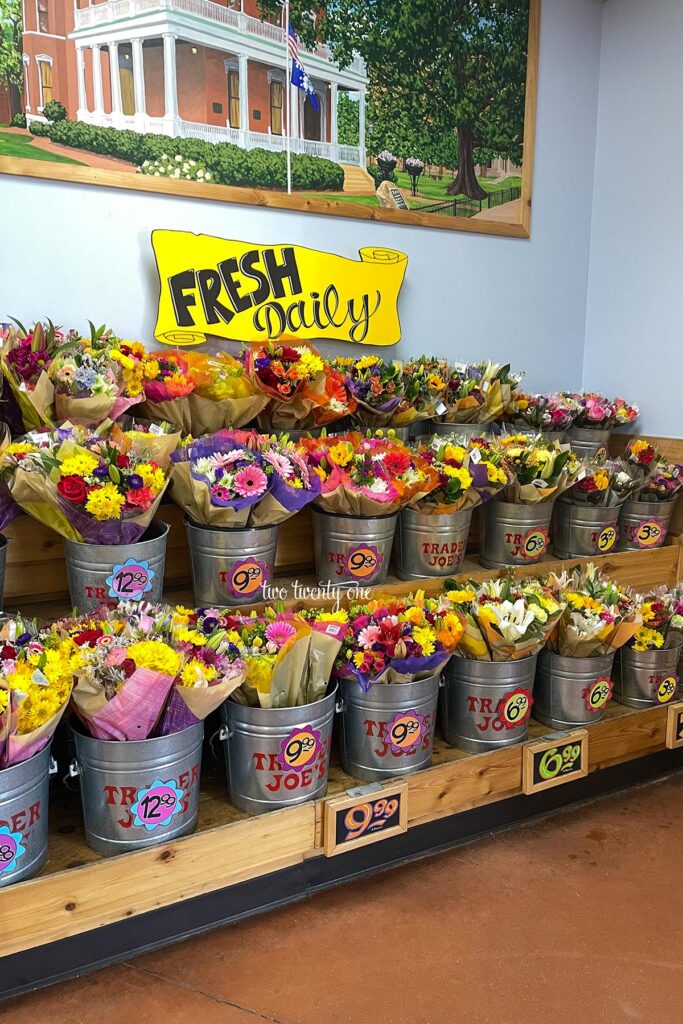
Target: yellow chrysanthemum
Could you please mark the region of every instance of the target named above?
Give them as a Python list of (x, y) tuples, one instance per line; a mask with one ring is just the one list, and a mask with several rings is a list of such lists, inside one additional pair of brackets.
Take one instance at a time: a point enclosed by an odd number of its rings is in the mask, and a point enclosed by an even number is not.
[(416, 627), (413, 631), (413, 638), (422, 650), (422, 654), (426, 656), (432, 654), (435, 648), (436, 636), (431, 627), (425, 626), (423, 627)]
[(275, 658), (274, 656), (259, 656), (246, 658), (246, 682), (257, 689), (260, 692), (267, 692), (270, 687), (271, 680)]
[(192, 659), (182, 669), (180, 675), (180, 681), (182, 686), (187, 687), (194, 687), (199, 683), (206, 681), (208, 683), (215, 679), (218, 673), (214, 666), (205, 664), (196, 659)]
[(332, 463), (341, 467), (345, 467), (352, 461), (354, 452), (353, 446), (347, 442), (339, 442), (329, 449), (329, 458)]
[(443, 470), (444, 473), (447, 477), (458, 480), (463, 490), (467, 490), (472, 484), (472, 477), (468, 470), (463, 467), (455, 467), (448, 465), (444, 465)]
[(451, 603), (460, 604), (467, 603), (473, 601), (475, 596), (474, 590), (467, 588), (457, 590), (450, 590), (447, 595), (448, 599)]
[(206, 637), (196, 629), (182, 628), (177, 630), (176, 637), (178, 641), (188, 643), (194, 646), (204, 646), (206, 642)]
[(296, 365), (297, 374), (302, 379), (307, 377), (312, 378), (317, 374), (322, 372), (324, 368), (324, 364), (322, 359), (319, 355), (304, 347), (297, 347), (296, 349), (300, 357)]
[(62, 476), (69, 476), (73, 475), (81, 477), (85, 477), (91, 475), (99, 463), (98, 458), (91, 453), (83, 451), (75, 454), (64, 459), (61, 464), (60, 469)]
[(348, 611), (341, 609), (335, 612), (322, 612), (317, 617), (317, 621), (322, 622), (326, 622), (347, 623), (349, 620)]
[(487, 475), (488, 482), (493, 483), (505, 484), (507, 479), (505, 472), (499, 467), (491, 463), (486, 463)]
[(381, 357), (378, 356), (368, 355), (357, 360), (355, 365), (357, 370), (362, 370), (370, 368), (379, 362)]
[(461, 464), (464, 460), (467, 453), (465, 448), (459, 445), (447, 444), (444, 451), (444, 458), (447, 460), (451, 460)]
[(121, 513), (125, 500), (113, 483), (106, 483), (100, 488), (89, 493), (86, 502), (86, 509), (97, 521), (105, 521), (120, 518)]
[(3, 454), (8, 455), (24, 454), (36, 451), (37, 447), (31, 443), (23, 442), (15, 442), (8, 445)]
[(609, 474), (604, 470), (599, 470), (594, 474), (593, 479), (596, 489), (601, 491), (606, 490), (609, 484)]
[(142, 463), (135, 468), (135, 472), (142, 478), (145, 485), (150, 488), (155, 495), (159, 494), (165, 485), (165, 475), (162, 469), (149, 463)]
[(138, 668), (143, 668), (175, 677), (179, 671), (180, 663), (180, 658), (179, 654), (162, 641), (152, 640), (135, 642), (128, 648), (128, 652)]
[(159, 362), (154, 359), (145, 362), (144, 367), (144, 375), (146, 379), (153, 380), (158, 376), (160, 369)]

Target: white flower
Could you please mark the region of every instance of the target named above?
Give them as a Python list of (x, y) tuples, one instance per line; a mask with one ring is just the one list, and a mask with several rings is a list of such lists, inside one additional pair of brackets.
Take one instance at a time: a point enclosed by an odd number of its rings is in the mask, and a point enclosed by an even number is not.
[(204, 177), (204, 171), (200, 168), (199, 168), (196, 173), (197, 173), (197, 178), (200, 179)]
[(210, 172), (206, 172), (205, 176), (205, 180), (211, 180), (212, 176)]
[(175, 158), (175, 162), (177, 163), (181, 163), (182, 161), (182, 156), (180, 155), (176, 155)]
[(373, 480), (373, 481), (369, 488), (372, 492), (377, 493), (385, 493), (388, 489), (388, 485), (386, 481), (378, 477)]

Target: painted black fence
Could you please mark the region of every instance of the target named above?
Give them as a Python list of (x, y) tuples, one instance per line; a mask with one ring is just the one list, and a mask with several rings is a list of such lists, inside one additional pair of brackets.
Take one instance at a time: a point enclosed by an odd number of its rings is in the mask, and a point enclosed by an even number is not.
[(451, 215), (455, 217), (471, 217), (484, 210), (491, 209), (520, 198), (521, 194), (521, 186), (516, 186), (491, 193), (484, 199), (480, 200), (467, 198), (461, 199), (456, 199), (446, 202), (413, 207), (413, 211), (417, 211), (425, 213), (438, 213), (444, 215)]

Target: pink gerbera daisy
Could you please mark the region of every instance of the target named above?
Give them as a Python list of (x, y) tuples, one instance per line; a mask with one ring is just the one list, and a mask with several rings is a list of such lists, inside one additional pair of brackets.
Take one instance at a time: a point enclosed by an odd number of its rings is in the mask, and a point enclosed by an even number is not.
[(266, 490), (268, 481), (264, 472), (258, 466), (254, 465), (243, 468), (236, 473), (233, 482), (234, 490), (241, 496), (246, 498), (254, 496), (261, 496)]
[(217, 452), (209, 457), (209, 461), (214, 468), (226, 468), (243, 459), (248, 458), (248, 454), (242, 447), (229, 452)]
[(358, 642), (361, 647), (368, 649), (380, 641), (381, 635), (380, 629), (376, 625), (372, 624), (363, 628), (358, 635)]
[(289, 639), (296, 634), (296, 628), (289, 622), (280, 620), (269, 623), (266, 629), (266, 636), (267, 640), (271, 641), (281, 646)]
[(293, 467), (289, 459), (280, 453), (268, 448), (262, 454), (264, 461), (268, 462), (283, 479), (288, 479), (293, 476), (294, 472)]

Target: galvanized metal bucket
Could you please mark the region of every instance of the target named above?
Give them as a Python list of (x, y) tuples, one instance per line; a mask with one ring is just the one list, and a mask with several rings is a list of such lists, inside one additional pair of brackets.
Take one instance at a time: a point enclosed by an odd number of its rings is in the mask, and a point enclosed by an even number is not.
[(147, 848), (192, 833), (197, 823), (204, 723), (199, 722), (180, 732), (161, 737), (135, 741), (106, 741), (94, 739), (75, 728), (71, 729), (76, 749), (76, 759), (70, 763), (69, 775), (80, 778), (80, 789), (87, 844), (98, 853), (107, 856)]
[(432, 759), (439, 690), (441, 675), (437, 674), (418, 681), (395, 684), (377, 684), (365, 693), (355, 680), (341, 680), (341, 699), (337, 707), (339, 713), (339, 746), (341, 762), (345, 772), (358, 779), (371, 782), (409, 774), (430, 766)]
[(314, 506), (312, 512), (313, 536), (317, 577), (321, 584), (329, 583), (335, 586), (351, 586), (368, 587), (383, 583), (387, 577), (398, 514), (374, 517), (344, 516), (326, 512)]
[(493, 431), (493, 424), (471, 423), (451, 423), (439, 420), (433, 420), (433, 433), (442, 436), (456, 435), (463, 443), (467, 443), (473, 437), (478, 437)]
[(682, 649), (680, 642), (667, 647), (649, 651), (636, 651), (632, 647), (624, 646), (617, 652), (614, 665), (614, 686), (613, 697), (618, 703), (635, 708), (644, 708), (667, 704), (675, 698), (678, 684), (678, 664)]
[(611, 699), (613, 686), (611, 675), (614, 655), (580, 658), (562, 656), (543, 649), (539, 655), (536, 677), (534, 718), (556, 729), (565, 730), (598, 722), (603, 718), (606, 704)]
[(621, 505), (618, 522), (619, 534), (616, 549), (620, 551), (631, 550), (652, 549), (663, 545), (677, 501), (644, 501), (628, 500)]
[(82, 613), (93, 611), (104, 603), (114, 607), (119, 600), (142, 600), (156, 602), (162, 599), (167, 541), (169, 524), (154, 519), (141, 540), (133, 544), (115, 545), (103, 545), (63, 540), (71, 604)]
[(459, 572), (465, 556), (473, 510), (467, 509), (447, 515), (431, 515), (405, 507), (399, 514), (395, 548), (396, 572), (400, 579), (407, 580), (451, 575)]
[(547, 552), (550, 538), (549, 531), (554, 501), (530, 505), (494, 500), (486, 503), (482, 509), (482, 543), (480, 557), (481, 564), (488, 568), (497, 568), (512, 565), (530, 565), (539, 562)]
[(563, 559), (574, 557), (591, 557), (602, 554), (606, 554), (615, 549), (619, 534), (619, 506), (609, 507), (592, 506), (576, 503), (560, 498), (555, 504), (553, 523), (553, 551), (556, 557)]
[(264, 587), (272, 580), (279, 533), (279, 525), (239, 529), (212, 528), (185, 520), (190, 557), (195, 605), (202, 607), (210, 606), (221, 607), (249, 605), (264, 601)]
[(450, 745), (469, 752), (478, 753), (509, 746), (526, 740), (532, 705), (537, 654), (516, 661), (499, 662), (481, 661), (453, 656), (444, 670), (445, 686), (441, 693), (440, 720), (444, 737)]
[(566, 431), (552, 431), (538, 430), (531, 427), (521, 427), (510, 425), (509, 429), (511, 433), (518, 434), (531, 438), (534, 438), (540, 435), (544, 440), (551, 441), (564, 442), (566, 438)]
[(0, 770), (0, 888), (33, 877), (38, 874), (48, 858), (48, 823), (49, 777), (57, 771), (56, 763), (51, 760), (49, 744), (44, 749), (27, 760), (11, 767)]
[(218, 734), (223, 745), (230, 802), (240, 809), (254, 815), (323, 797), (327, 788), (336, 693), (336, 686), (331, 693), (314, 703), (302, 706), (270, 709), (243, 706), (228, 699), (219, 709), (224, 725)]
[(9, 540), (5, 536), (0, 534), (0, 609), (4, 608), (4, 588), (6, 568), (7, 555)]
[(569, 442), (572, 449), (579, 458), (606, 458), (609, 452), (609, 442), (611, 431), (608, 429), (590, 428), (574, 426), (569, 429)]

